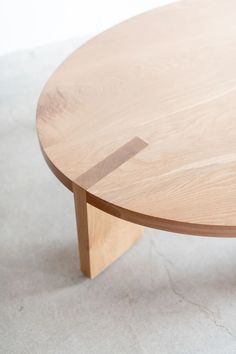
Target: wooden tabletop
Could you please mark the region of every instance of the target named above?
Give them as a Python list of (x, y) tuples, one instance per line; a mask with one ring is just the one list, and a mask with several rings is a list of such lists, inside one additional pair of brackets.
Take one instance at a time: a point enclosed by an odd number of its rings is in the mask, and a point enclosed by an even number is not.
[(190, 234), (221, 236), (236, 236), (236, 16), (236, 0), (194, 0), (179, 2), (154, 10), (133, 18), (99, 35), (74, 52), (55, 72), (48, 81), (40, 97), (37, 112), (37, 129), (44, 156), (56, 176), (71, 190), (73, 182), (86, 190), (89, 203), (111, 214), (132, 222), (166, 230)]

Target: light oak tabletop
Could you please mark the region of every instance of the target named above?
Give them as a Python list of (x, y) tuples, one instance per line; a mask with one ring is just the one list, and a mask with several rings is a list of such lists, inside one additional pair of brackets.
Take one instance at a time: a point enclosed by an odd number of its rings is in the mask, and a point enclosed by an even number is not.
[(94, 206), (120, 218), (147, 226), (182, 233), (215, 236), (236, 236), (236, 19), (236, 0), (192, 0), (182, 1), (156, 9), (133, 18), (99, 35), (74, 52), (53, 74), (42, 91), (37, 110), (37, 129), (44, 156), (56, 176), (71, 190), (73, 182), (87, 191), (88, 202)]

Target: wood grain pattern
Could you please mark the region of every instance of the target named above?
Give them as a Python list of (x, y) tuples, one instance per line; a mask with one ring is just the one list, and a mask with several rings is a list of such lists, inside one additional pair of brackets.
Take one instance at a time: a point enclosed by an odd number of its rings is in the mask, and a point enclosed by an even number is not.
[(122, 255), (133, 245), (140, 239), (142, 235), (143, 227), (120, 219), (112, 216), (88, 204), (86, 198), (86, 191), (75, 184), (73, 185), (76, 211), (76, 217), (78, 233), (80, 264), (81, 271), (89, 278), (93, 278), (103, 271), (104, 269)]
[(57, 70), (48, 81), (40, 97), (37, 113), (37, 126), (40, 142), (46, 159), (58, 178), (70, 189), (79, 176), (83, 175), (136, 136), (149, 144), (127, 161), (86, 189), (87, 201), (94, 206), (120, 218), (142, 225), (190, 234), (221, 236), (236, 236), (236, 80), (236, 4), (234, 0), (188, 0), (157, 9), (131, 19), (99, 35), (73, 53)]
[(86, 190), (90, 188), (103, 178), (134, 156), (148, 144), (141, 139), (136, 137), (131, 140), (122, 146), (114, 152), (106, 157), (106, 158), (98, 163), (87, 171), (81, 175), (76, 179), (75, 183), (81, 187)]

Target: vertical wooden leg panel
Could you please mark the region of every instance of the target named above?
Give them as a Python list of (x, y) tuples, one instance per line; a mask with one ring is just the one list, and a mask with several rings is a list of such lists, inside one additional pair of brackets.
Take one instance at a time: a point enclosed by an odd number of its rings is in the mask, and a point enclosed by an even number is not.
[(131, 247), (135, 243), (139, 240), (142, 234), (143, 227), (117, 218), (98, 209), (88, 204), (86, 200), (86, 191), (74, 184), (74, 194), (79, 245), (80, 261), (81, 271), (88, 277), (93, 278), (101, 272), (114, 261)]

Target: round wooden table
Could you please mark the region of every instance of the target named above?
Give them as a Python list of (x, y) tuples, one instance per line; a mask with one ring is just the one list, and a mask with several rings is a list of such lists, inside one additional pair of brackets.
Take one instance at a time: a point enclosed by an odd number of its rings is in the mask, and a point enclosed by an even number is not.
[(234, 0), (195, 0), (179, 2), (154, 10), (133, 18), (97, 36), (77, 50), (59, 67), (46, 84), (39, 100), (37, 112), (37, 131), (44, 156), (49, 166), (62, 183), (74, 193), (79, 242), (81, 269), (87, 276), (94, 277), (140, 238), (143, 226), (181, 233), (211, 236), (236, 236), (236, 23), (235, 19), (236, 7)]

